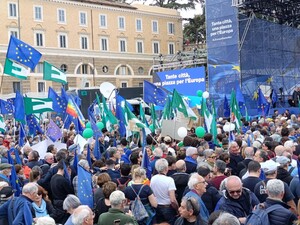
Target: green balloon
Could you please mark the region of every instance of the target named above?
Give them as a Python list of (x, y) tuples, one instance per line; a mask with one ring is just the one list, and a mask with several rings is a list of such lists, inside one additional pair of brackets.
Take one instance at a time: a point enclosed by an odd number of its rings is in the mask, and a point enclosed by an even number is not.
[(183, 141), (181, 141), (176, 145), (179, 147), (183, 147), (184, 146)]
[(198, 90), (197, 92), (197, 96), (200, 97), (202, 97), (203, 93), (203, 91), (202, 90)]
[(99, 130), (101, 131), (104, 127), (104, 126), (103, 122), (97, 122), (96, 124)]
[(149, 129), (153, 132), (155, 132), (154, 126), (155, 125), (151, 124), (149, 125)]
[(91, 123), (89, 122), (86, 123), (86, 128), (91, 128)]
[(197, 136), (197, 137), (201, 138), (204, 137), (205, 133), (205, 129), (202, 127), (200, 126), (196, 128), (195, 132)]
[(92, 137), (93, 135), (93, 130), (90, 128), (86, 128), (83, 132), (83, 137), (87, 139)]

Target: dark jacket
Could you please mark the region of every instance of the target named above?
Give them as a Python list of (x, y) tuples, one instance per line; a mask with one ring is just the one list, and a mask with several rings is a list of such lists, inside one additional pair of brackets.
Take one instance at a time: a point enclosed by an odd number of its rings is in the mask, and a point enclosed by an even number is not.
[[(230, 197), (228, 193), (225, 192), (224, 197), (223, 195), (217, 204), (215, 211), (216, 210), (222, 210), (227, 212), (237, 217), (237, 218), (246, 217), (249, 215), (255, 205), (259, 204), (259, 200), (257, 198), (252, 192), (247, 189), (243, 188), (243, 191), (241, 196), (240, 199), (243, 198), (244, 200), (242, 201), (236, 200)], [(243, 207), (243, 205), (249, 207), (247, 208)]]
[(186, 173), (180, 172), (176, 172), (178, 173), (174, 173), (171, 177), (175, 180), (174, 181), (176, 187), (176, 191), (175, 192), (177, 201), (180, 206), (181, 200), (183, 196), (184, 191), (187, 186), (187, 185), (190, 175)]
[(218, 202), (222, 196), (215, 187), (214, 187), (210, 184), (208, 184), (206, 188), (206, 191), (201, 197), (206, 207), (209, 212), (210, 215), (214, 210)]
[(283, 202), (281, 201), (268, 198), (267, 198), (264, 204), (266, 208), (267, 208), (273, 205), (278, 204), (282, 206), (282, 209), (277, 209), (269, 213), (269, 218), (270, 224), (283, 225), (292, 225), (293, 223), (293, 221), (297, 220), (297, 216), (292, 213), (289, 209), (289, 206)]
[(284, 182), (288, 184), (289, 186), (290, 184), (290, 183), (293, 178), (287, 170), (281, 167), (278, 167), (277, 174), (277, 179), (279, 179)]
[(230, 163), (228, 164), (228, 168), (229, 166), (232, 170), (231, 174), (234, 175), (239, 176), (238, 171), (238, 163), (244, 160), (242, 156), (240, 154), (236, 155), (234, 154), (230, 154)]
[(239, 177), (240, 172), (244, 169), (246, 168), (247, 170), (249, 162), (253, 160), (251, 159), (244, 159), (244, 160), (238, 163), (237, 166), (237, 174)]
[[(176, 220), (174, 225), (185, 225), (186, 219), (182, 218), (184, 217), (180, 217)], [(200, 216), (198, 216), (196, 221), (195, 221), (194, 225), (207, 225), (207, 222), (203, 221)]]

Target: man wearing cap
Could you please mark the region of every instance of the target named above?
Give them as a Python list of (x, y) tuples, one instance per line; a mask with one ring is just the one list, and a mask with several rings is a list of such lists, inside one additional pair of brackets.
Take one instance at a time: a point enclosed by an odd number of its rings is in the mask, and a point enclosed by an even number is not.
[(290, 159), (285, 156), (280, 156), (276, 158), (276, 162), (280, 164), (279, 165), (277, 172), (277, 179), (279, 179), (285, 182), (289, 185), (291, 181), (293, 178), (288, 171), (288, 167), (290, 162)]
[[(13, 193), (14, 193), (13, 189), (7, 182), (1, 181), (0, 182), (0, 206), (4, 204), (6, 202), (12, 197), (13, 197)], [(2, 224), (1, 222), (0, 220), (0, 224)]]
[(197, 161), (198, 153), (197, 148), (193, 147), (188, 147), (186, 151), (186, 157), (184, 161), (185, 161), (186, 165), (186, 173), (190, 174), (194, 172), (196, 172), (197, 166)]
[[(279, 163), (277, 163), (272, 160), (268, 160), (268, 161), (261, 163), (261, 168), (264, 172), (266, 179), (256, 184), (254, 189), (254, 193), (262, 204), (268, 197), (266, 189), (266, 184), (267, 184), (269, 180), (274, 179), (277, 177), (277, 169), (279, 165)], [(290, 207), (291, 211), (295, 213), (296, 211), (296, 205), (294, 201), (294, 196), (291, 191), (288, 185), (284, 182), (284, 194), (282, 200), (284, 202)]]
[(10, 183), (10, 182), (9, 178), (11, 174), (12, 165), (7, 163), (1, 163), (0, 166), (0, 181), (4, 181), (8, 183), (9, 185)]

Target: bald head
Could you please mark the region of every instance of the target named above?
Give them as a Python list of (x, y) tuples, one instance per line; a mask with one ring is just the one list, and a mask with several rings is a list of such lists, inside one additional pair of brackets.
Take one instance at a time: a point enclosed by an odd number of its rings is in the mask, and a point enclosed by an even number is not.
[(176, 170), (179, 172), (185, 172), (186, 170), (186, 164), (184, 160), (178, 160), (175, 165), (176, 165)]
[(277, 146), (276, 146), (274, 150), (277, 157), (278, 156), (282, 156), (284, 152), (286, 149), (283, 145), (279, 145)]

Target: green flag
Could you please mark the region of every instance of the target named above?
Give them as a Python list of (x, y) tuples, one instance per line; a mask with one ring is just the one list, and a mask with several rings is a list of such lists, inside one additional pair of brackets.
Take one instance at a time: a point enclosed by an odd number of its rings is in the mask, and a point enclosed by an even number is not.
[(186, 117), (188, 117), (188, 114), (187, 109), (182, 98), (178, 92), (174, 89), (172, 99), (172, 107), (176, 109), (180, 112)]
[(239, 132), (241, 125), (242, 127), (241, 117), (241, 113), (240, 113), (238, 104), (236, 98), (235, 92), (236, 91), (232, 90), (230, 102), (231, 118), (231, 122), (234, 122), (236, 125), (236, 130)]
[(172, 111), (170, 99), (168, 96), (163, 110), (162, 117), (162, 119), (171, 119), (173, 115), (172, 116)]
[(44, 80), (48, 80), (61, 83), (64, 84), (68, 83), (67, 82), (66, 74), (64, 73), (60, 70), (54, 66), (49, 63), (45, 61), (44, 62), (43, 67), (44, 65), (43, 74), (43, 78)]
[(2, 116), (0, 116), (0, 132), (5, 132), (6, 130), (6, 126)]
[(107, 130), (111, 131), (111, 125), (118, 124), (118, 121), (114, 114), (113, 114), (111, 110), (110, 111), (107, 105), (105, 97), (102, 94), (103, 111), (102, 122), (107, 125), (106, 126)]
[(24, 97), (25, 113), (27, 115), (29, 115), (35, 113), (41, 113), (46, 112), (53, 111), (53, 104), (52, 99), (48, 98), (34, 98)]
[(4, 70), (4, 74), (15, 77), (21, 79), (26, 79), (30, 72), (30, 68), (27, 68), (7, 58), (6, 58)]
[(130, 122), (134, 123), (137, 127), (141, 128), (145, 128), (147, 126), (139, 120), (131, 111), (125, 102), (125, 115), (129, 125), (129, 121)]

